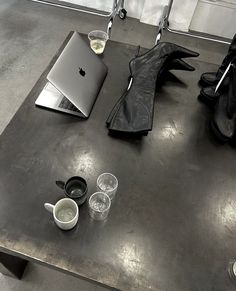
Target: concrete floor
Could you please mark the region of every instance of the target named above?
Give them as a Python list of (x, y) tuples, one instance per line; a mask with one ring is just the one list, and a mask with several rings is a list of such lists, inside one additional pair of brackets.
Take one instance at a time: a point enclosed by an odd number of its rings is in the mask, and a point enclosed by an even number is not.
[(99, 286), (97, 286), (91, 283), (65, 274), (42, 266), (30, 263), (27, 266), (22, 280), (18, 280), (14, 278), (8, 277), (0, 274), (0, 290), (3, 291), (56, 291), (54, 290), (61, 291), (103, 291), (110, 290)]
[[(0, 81), (1, 95), (0, 118), (0, 135), (7, 125), (57, 50), (68, 33), (72, 30), (76, 30), (85, 33), (95, 29), (106, 29), (107, 18), (98, 17), (58, 8), (38, 4), (25, 0), (0, 0)], [(1, 290), (7, 291), (30, 290), (39, 291), (44, 290), (105, 290), (104, 288), (95, 286), (89, 283), (41, 266), (33, 264), (29, 264), (26, 270), (24, 278), (20, 281), (0, 275), (0, 282)], [(154, 42), (156, 34), (156, 29), (155, 27), (142, 24), (137, 20), (129, 18), (123, 21), (116, 17), (112, 32), (112, 39), (118, 41), (146, 47), (151, 47)], [(201, 54), (199, 59), (211, 63), (220, 64), (227, 51), (227, 46), (172, 34), (166, 33), (162, 40), (171, 41), (197, 51)]]

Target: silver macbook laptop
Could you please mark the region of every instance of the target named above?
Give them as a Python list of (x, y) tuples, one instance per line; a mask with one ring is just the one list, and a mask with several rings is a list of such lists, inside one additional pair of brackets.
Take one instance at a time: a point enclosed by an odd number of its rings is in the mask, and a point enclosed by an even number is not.
[(77, 32), (74, 32), (71, 38), (47, 76), (48, 81), (35, 102), (35, 105), (75, 115), (86, 118), (89, 117), (91, 110), (106, 76), (107, 72), (107, 67), (102, 61), (88, 46)]

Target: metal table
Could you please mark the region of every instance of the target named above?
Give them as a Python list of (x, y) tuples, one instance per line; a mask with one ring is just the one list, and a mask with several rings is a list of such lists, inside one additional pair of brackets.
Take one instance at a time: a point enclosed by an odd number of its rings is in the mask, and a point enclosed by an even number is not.
[[(56, 59), (54, 58), (10, 123), (0, 138), (0, 242), (2, 266), (13, 271), (15, 255), (22, 270), (26, 260), (37, 262), (82, 278), (120, 290), (190, 291), (235, 291), (235, 286), (228, 276), (227, 267), (230, 260), (235, 258), (236, 232), (236, 217), (235, 213), (236, 201), (236, 176), (235, 149), (227, 145), (220, 145), (212, 138), (207, 126), (211, 112), (196, 100), (199, 89), (197, 82), (201, 72), (217, 68), (215, 66), (195, 60), (191, 62), (196, 68), (195, 72), (176, 72), (176, 77), (167, 82), (157, 94), (153, 132), (141, 139), (120, 139), (109, 136), (104, 122), (115, 102), (126, 88), (129, 74), (128, 62), (136, 51), (136, 47), (111, 41), (109, 41), (104, 54), (104, 61), (110, 70), (89, 119), (85, 121), (70, 116), (35, 108), (34, 102), (45, 83), (45, 76)], [(73, 175), (80, 175), (87, 179), (90, 194), (95, 191), (95, 182), (98, 175), (105, 171), (114, 173), (119, 178), (119, 189), (107, 221), (97, 222), (90, 220), (87, 205), (81, 206), (79, 224), (74, 230), (63, 232), (55, 226), (51, 216), (43, 207), (44, 202), (54, 203), (64, 195), (55, 185), (55, 179), (65, 179)], [(9, 253), (10, 257), (4, 258), (4, 253)]]

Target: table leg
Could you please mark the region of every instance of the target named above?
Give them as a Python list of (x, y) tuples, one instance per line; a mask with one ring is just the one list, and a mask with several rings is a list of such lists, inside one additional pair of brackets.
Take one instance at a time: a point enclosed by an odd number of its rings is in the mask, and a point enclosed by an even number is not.
[(20, 279), (21, 279), (28, 261), (11, 255), (1, 252), (0, 253), (0, 273), (1, 273), (5, 275)]

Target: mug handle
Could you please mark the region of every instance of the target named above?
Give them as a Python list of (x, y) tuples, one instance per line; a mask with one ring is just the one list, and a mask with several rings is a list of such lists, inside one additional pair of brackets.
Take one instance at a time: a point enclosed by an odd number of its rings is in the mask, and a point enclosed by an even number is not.
[(55, 206), (49, 203), (44, 203), (44, 205), (45, 209), (51, 213), (53, 213), (53, 210)]
[(55, 182), (57, 183), (56, 184), (59, 188), (64, 189), (65, 185), (65, 182), (64, 182), (60, 180), (59, 180)]

